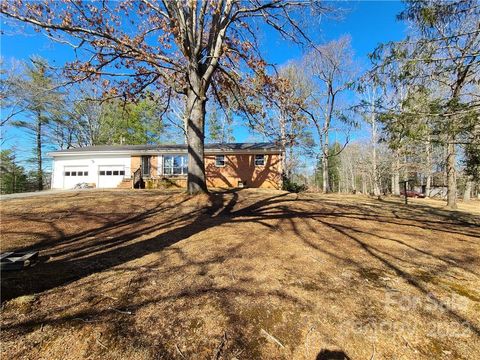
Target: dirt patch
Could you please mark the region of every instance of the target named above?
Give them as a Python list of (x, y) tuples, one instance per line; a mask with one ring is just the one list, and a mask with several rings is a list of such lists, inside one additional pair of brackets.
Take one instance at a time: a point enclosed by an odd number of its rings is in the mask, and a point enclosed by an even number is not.
[(480, 279), (480, 209), (460, 202), (460, 211), (450, 211), (434, 200), (413, 199), (407, 207), (397, 198), (374, 199), (362, 196), (302, 194), (247, 189), (239, 191), (216, 192), (209, 196), (191, 197), (179, 191), (137, 190), (72, 192), (2, 201), (2, 251), (31, 249), (40, 250), (40, 263), (28, 270), (2, 274), (2, 354), (5, 358), (94, 359), (314, 359), (347, 357), (351, 359), (380, 358), (451, 359), (480, 358)]

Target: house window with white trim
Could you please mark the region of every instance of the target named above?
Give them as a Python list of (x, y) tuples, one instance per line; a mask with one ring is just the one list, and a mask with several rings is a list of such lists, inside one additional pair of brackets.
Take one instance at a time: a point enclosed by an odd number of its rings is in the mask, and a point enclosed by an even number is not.
[(265, 155), (263, 154), (259, 155), (255, 155), (255, 166), (264, 166), (265, 164)]
[(188, 174), (188, 160), (187, 155), (165, 155), (164, 158), (163, 171), (164, 175), (184, 175)]
[(225, 155), (216, 155), (215, 158), (215, 166), (218, 167), (224, 167), (225, 165)]

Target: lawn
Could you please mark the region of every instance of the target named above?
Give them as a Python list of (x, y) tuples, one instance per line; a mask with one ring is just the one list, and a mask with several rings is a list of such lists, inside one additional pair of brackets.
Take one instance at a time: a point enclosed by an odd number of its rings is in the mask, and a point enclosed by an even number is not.
[(418, 199), (405, 206), (400, 199), (386, 197), (381, 200), (362, 196), (301, 194), (256, 190), (221, 192), (207, 196), (191, 197), (179, 192), (143, 191), (100, 191), (96, 190), (2, 201), (1, 249), (39, 249), (41, 257), (37, 265), (25, 271), (2, 273), (1, 354), (6, 359), (317, 359), (480, 359), (480, 203), (460, 204), (459, 211), (447, 211), (439, 201)]

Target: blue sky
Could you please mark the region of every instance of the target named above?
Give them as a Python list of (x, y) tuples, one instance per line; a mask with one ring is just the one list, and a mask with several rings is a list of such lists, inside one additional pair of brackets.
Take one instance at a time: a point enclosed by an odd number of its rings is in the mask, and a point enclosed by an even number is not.
[[(396, 20), (396, 15), (403, 9), (403, 4), (399, 1), (349, 1), (338, 3), (330, 3), (344, 9), (343, 19), (322, 18), (320, 23), (319, 32), (311, 35), (317, 43), (326, 42), (347, 34), (351, 36), (353, 49), (357, 60), (364, 66), (369, 65), (367, 56), (379, 43), (404, 39), (405, 24)], [(5, 64), (9, 63), (11, 59), (27, 60), (33, 55), (38, 55), (48, 60), (53, 66), (60, 66), (67, 61), (74, 58), (73, 50), (69, 47), (53, 43), (45, 36), (34, 32), (29, 28), (21, 29), (21, 25), (13, 29), (6, 26), (2, 20), (2, 26), (4, 33), (1, 37), (1, 55), (5, 60)], [(291, 60), (299, 59), (302, 55), (302, 50), (282, 40), (274, 31), (266, 29), (262, 37), (262, 48), (268, 62), (281, 65)], [(7, 138), (11, 138), (5, 143), (4, 147), (15, 145), (23, 157), (30, 156), (31, 139), (25, 136), (17, 130), (8, 129)], [(237, 121), (234, 127), (234, 135), (237, 141), (248, 141), (260, 138), (251, 136), (248, 130)], [(365, 131), (361, 130), (356, 133), (357, 138), (365, 135)]]

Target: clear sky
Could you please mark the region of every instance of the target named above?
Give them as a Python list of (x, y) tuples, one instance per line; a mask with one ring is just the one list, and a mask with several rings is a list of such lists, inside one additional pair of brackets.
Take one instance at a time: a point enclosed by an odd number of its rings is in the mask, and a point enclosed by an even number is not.
[[(399, 1), (348, 1), (331, 3), (344, 9), (342, 19), (323, 18), (320, 22), (320, 31), (312, 35), (318, 43), (326, 42), (347, 34), (351, 35), (353, 48), (357, 60), (363, 66), (368, 66), (368, 53), (372, 52), (379, 43), (404, 39), (405, 24), (396, 20), (396, 15), (403, 9), (403, 3)], [(74, 53), (70, 47), (51, 42), (48, 38), (31, 30), (21, 29), (21, 25), (17, 28), (8, 27), (2, 18), (1, 54), (7, 65), (12, 59), (27, 60), (33, 55), (37, 55), (47, 59), (53, 66), (60, 66), (67, 61), (74, 59)], [(302, 53), (300, 49), (284, 41), (275, 33), (267, 28), (262, 36), (263, 51), (267, 61), (279, 65), (301, 57)], [(15, 145), (25, 156), (30, 155), (31, 140), (17, 130), (8, 129), (7, 136), (10, 140), (5, 143), (4, 147)], [(234, 135), (237, 141), (246, 141), (254, 139), (247, 129), (239, 124), (235, 124)], [(364, 132), (360, 131), (355, 135), (359, 137), (364, 136)]]

